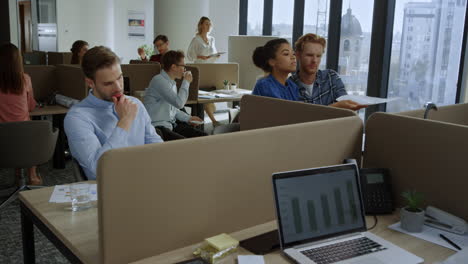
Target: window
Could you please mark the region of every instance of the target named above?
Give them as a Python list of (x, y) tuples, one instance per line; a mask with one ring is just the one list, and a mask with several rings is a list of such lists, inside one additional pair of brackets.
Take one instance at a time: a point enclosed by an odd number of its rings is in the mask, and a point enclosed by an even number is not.
[(343, 50), (345, 51), (349, 51), (350, 49), (350, 41), (348, 40), (344, 40), (344, 46)]
[(293, 16), (294, 10), (294, 0), (283, 0), (279, 1), (273, 1), (273, 10), (272, 31), (272, 35), (291, 39), (292, 37)]
[[(304, 21), (303, 34), (309, 33), (313, 33), (323, 37), (328, 41), (328, 34), (329, 12), (330, 0), (305, 0), (305, 6)], [(320, 65), (320, 69), (326, 69), (326, 56), (327, 52), (325, 52), (322, 57)]]
[(258, 36), (262, 35), (263, 31), (263, 16), (264, 0), (248, 0), (247, 23), (247, 35), (254, 35)]
[(367, 89), (367, 82), (369, 62), (370, 49), (372, 26), (372, 12), (367, 11), (373, 9), (374, 0), (353, 1), (349, 0), (343, 0), (341, 24), (341, 40), (339, 56), (339, 72), (348, 93), (358, 95), (366, 95)]
[[(392, 54), (390, 62), (390, 71), (388, 91), (388, 97), (399, 97), (400, 99), (387, 104), (387, 112), (397, 112), (422, 108), (426, 102), (431, 101), (439, 105), (455, 104), (456, 100), (457, 85), (462, 46), (463, 33), (465, 22), (466, 3), (462, 5), (452, 5), (446, 1), (434, 1), (418, 2), (410, 0), (397, 0), (396, 4), (393, 33), (393, 43), (399, 42), (400, 45), (392, 45)], [(419, 30), (410, 31), (404, 28), (403, 20), (408, 18), (408, 14), (412, 14), (413, 23)], [(412, 39), (412, 48), (410, 52), (408, 44)]]

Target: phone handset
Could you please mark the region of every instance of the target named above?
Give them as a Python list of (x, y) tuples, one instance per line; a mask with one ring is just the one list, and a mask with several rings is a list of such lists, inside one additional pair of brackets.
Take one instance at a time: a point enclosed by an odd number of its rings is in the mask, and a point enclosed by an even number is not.
[(426, 225), (441, 229), (450, 232), (458, 234), (463, 234), (467, 232), (468, 228), (467, 222), (461, 218), (458, 217), (432, 206), (428, 206), (425, 211), (425, 223)]

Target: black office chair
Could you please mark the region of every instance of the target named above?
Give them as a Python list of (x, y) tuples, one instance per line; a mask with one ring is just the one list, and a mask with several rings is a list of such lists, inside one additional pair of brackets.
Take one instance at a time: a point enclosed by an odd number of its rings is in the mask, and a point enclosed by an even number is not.
[[(58, 135), (58, 129), (53, 130), (51, 122), (47, 121), (25, 121), (21, 122), (14, 122), (0, 123), (0, 168), (21, 168), (21, 176), (24, 177), (24, 169), (45, 163), (50, 160), (53, 155)], [(32, 186), (21, 184), (0, 206), (0, 210), (16, 198), (19, 192), (24, 190), (31, 189), (40, 188), (40, 186)]]
[(83, 169), (79, 163), (76, 159), (72, 157), (72, 167), (74, 176), (76, 180), (76, 181), (80, 182), (81, 181), (87, 181), (88, 179)]

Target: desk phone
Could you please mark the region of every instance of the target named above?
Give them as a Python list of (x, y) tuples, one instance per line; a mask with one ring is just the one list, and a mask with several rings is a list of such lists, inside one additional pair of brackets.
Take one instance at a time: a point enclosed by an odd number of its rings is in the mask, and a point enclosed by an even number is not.
[(388, 214), (392, 213), (393, 209), (393, 201), (391, 187), (391, 182), (390, 175), (388, 169), (380, 168), (364, 168), (360, 169), (361, 185), (362, 193), (364, 201), (365, 212), (367, 215), (382, 214)]

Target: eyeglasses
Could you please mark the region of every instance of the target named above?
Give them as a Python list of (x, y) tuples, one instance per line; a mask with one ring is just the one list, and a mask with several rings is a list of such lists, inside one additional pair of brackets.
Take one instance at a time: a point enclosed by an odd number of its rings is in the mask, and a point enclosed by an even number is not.
[(183, 67), (184, 70), (186, 70), (186, 65), (184, 64), (176, 64), (174, 65)]

